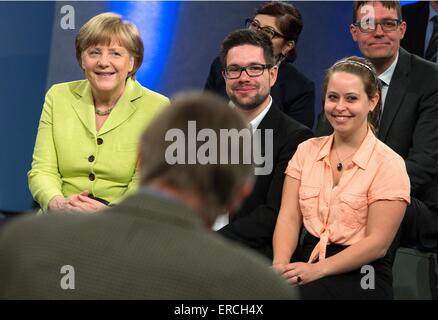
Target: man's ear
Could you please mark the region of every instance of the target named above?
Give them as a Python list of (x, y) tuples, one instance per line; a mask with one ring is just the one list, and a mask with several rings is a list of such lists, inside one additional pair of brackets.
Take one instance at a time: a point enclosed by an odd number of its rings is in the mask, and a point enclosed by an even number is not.
[(350, 24), (350, 27), (349, 27), (351, 35), (352, 35), (352, 39), (356, 42), (357, 42), (357, 32), (358, 32), (356, 27), (352, 24)]
[(405, 21), (402, 21), (399, 27), (400, 39), (403, 39), (408, 27)]
[(279, 66), (275, 65), (270, 69), (269, 68), (270, 82), (270, 86), (273, 87), (277, 79), (278, 73), (278, 67)]

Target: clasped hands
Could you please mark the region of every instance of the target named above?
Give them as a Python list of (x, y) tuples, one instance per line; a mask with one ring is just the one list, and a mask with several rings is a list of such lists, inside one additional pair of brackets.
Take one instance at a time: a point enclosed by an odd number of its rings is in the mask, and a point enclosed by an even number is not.
[(277, 273), (289, 283), (294, 286), (299, 285), (305, 284), (315, 280), (321, 278), (322, 276), (317, 263), (294, 262), (292, 263), (273, 263), (272, 267)]
[(88, 191), (84, 191), (79, 194), (72, 195), (66, 198), (62, 196), (55, 196), (49, 203), (49, 209), (52, 210), (75, 211), (78, 212), (92, 212), (104, 209), (108, 207), (108, 206), (96, 200), (90, 198), (89, 195), (90, 193)]

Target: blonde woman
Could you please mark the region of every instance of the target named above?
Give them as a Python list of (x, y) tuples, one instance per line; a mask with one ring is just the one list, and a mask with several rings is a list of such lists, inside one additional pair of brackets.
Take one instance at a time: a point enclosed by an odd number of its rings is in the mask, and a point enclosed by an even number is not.
[(141, 65), (143, 58), (143, 44), (137, 28), (133, 24), (123, 21), (119, 15), (112, 13), (103, 13), (92, 18), (81, 28), (76, 38), (76, 58), (87, 79), (54, 85), (47, 93), (39, 125), (33, 157), (32, 168), (28, 174), (30, 191), (43, 210), (60, 209), (75, 211), (94, 211), (105, 207), (118, 201), (128, 192), (135, 189), (138, 181), (136, 172), (137, 162), (137, 145), (140, 134), (151, 120), (169, 102), (166, 97), (142, 87), (135, 79), (135, 74)]

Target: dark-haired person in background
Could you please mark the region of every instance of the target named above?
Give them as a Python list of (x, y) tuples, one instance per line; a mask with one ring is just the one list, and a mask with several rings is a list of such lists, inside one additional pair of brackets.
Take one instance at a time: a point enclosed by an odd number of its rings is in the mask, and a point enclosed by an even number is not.
[[(221, 47), (220, 58), (224, 67), (223, 76), (225, 80), (227, 93), (236, 109), (250, 125), (253, 130), (258, 129), (261, 133), (260, 150), (265, 159), (266, 172), (256, 175), (256, 182), (252, 193), (239, 209), (230, 212), (230, 223), (217, 231), (228, 238), (243, 244), (272, 259), (272, 236), (281, 200), (281, 194), (287, 162), (294, 153), (298, 145), (314, 135), (310, 129), (282, 113), (276, 106), (276, 101), (270, 96), (270, 90), (276, 81), (278, 68), (275, 62), (271, 41), (265, 33), (255, 30), (243, 29), (230, 33), (224, 40)], [(266, 140), (268, 129), (272, 132), (272, 140)]]
[[(295, 120), (311, 128), (313, 127), (314, 117), (314, 104), (315, 94), (314, 83), (306, 77), (293, 66), (296, 56), (296, 48), (299, 37), (303, 27), (303, 22), (300, 12), (292, 5), (284, 2), (276, 1), (261, 5), (257, 10), (253, 18), (246, 20), (247, 28), (264, 31), (269, 37), (273, 46), (276, 63), (278, 66), (278, 75), (277, 80), (271, 91), (271, 94), (278, 108)], [(221, 95), (227, 97), (224, 80), (222, 76), (222, 66), (218, 56), (212, 63), (205, 88)]]
[(438, 62), (438, 1), (418, 1), (418, 2), (402, 6), (402, 16), (408, 27), (404, 37), (401, 41), (401, 46), (408, 51), (433, 62)]

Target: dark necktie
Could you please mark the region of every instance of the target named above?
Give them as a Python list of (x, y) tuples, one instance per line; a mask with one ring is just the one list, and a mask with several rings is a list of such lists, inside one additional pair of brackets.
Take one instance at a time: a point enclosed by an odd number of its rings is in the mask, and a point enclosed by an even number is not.
[(377, 136), (380, 126), (381, 119), (382, 117), (384, 104), (383, 93), (383, 89), (386, 85), (387, 86), (386, 82), (385, 82), (379, 78), (378, 79), (378, 80), (380, 83), (382, 91), (381, 92), (381, 104), (379, 112), (379, 115), (377, 120), (375, 124), (375, 128), (376, 134)]
[(438, 47), (438, 16), (433, 17), (433, 32), (427, 49), (425, 55), (425, 59), (426, 59), (430, 61), (436, 62)]

